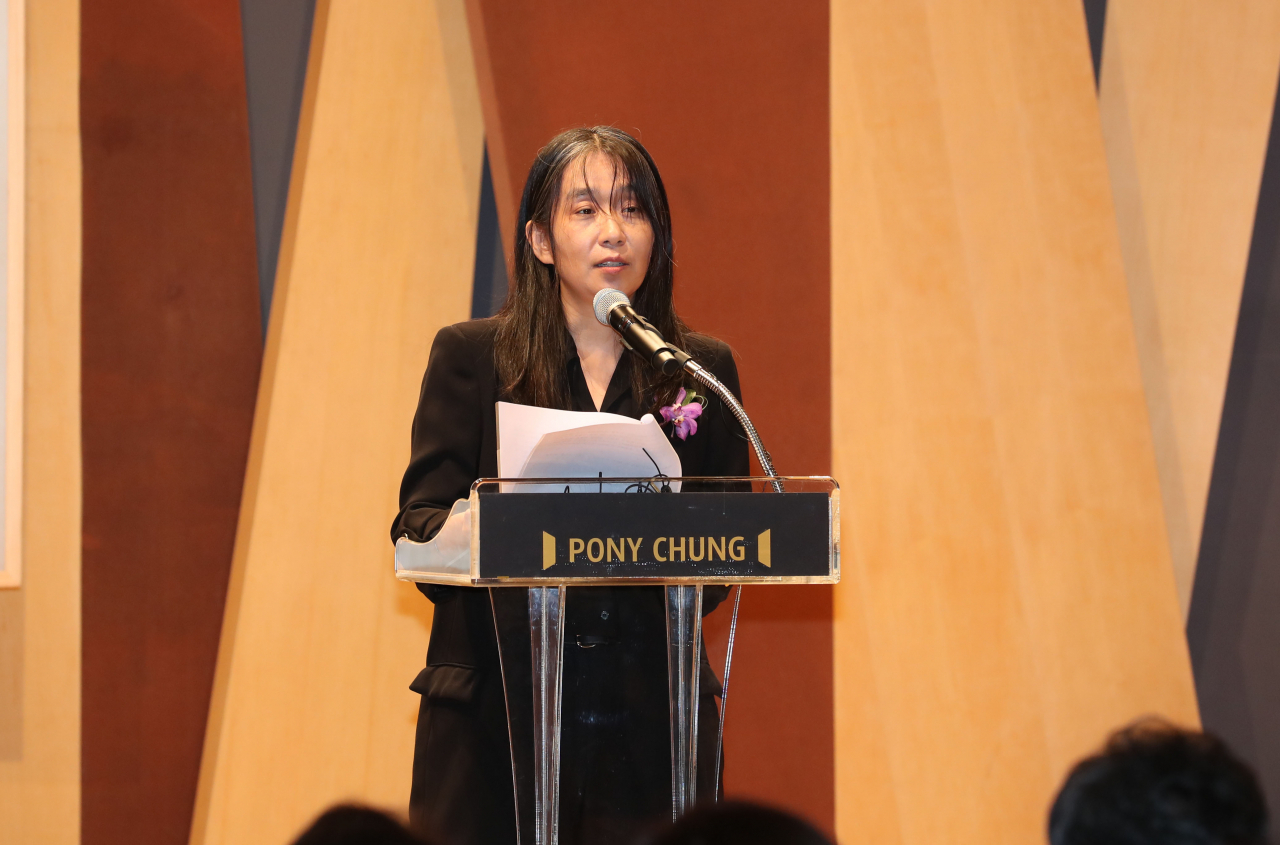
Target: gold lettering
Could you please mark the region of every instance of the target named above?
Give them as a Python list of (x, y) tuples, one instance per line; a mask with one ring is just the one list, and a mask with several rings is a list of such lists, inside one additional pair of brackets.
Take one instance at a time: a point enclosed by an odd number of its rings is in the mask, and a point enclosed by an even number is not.
[(735, 561), (741, 561), (745, 559), (745, 547), (743, 543), (745, 537), (737, 536), (731, 539), (728, 550), (730, 558)]
[(771, 529), (768, 529), (758, 535), (758, 544), (757, 549), (759, 562), (766, 567), (771, 567)]
[(668, 538), (668, 543), (670, 551), (670, 559), (674, 562), (677, 549), (680, 553), (680, 561), (685, 561), (685, 538), (681, 537), (678, 546), (675, 542), (675, 538)]
[(586, 545), (586, 552), (588, 557), (591, 562), (600, 562), (604, 556), (604, 543), (598, 538), (591, 538)]
[(585, 547), (583, 540), (576, 538), (569, 538), (569, 561), (572, 563), (575, 559), (575, 555), (583, 552)]
[(659, 545), (665, 542), (669, 539), (664, 537), (658, 537), (654, 543), (654, 558), (659, 562), (667, 562), (668, 558), (660, 553), (658, 549)]
[(726, 560), (725, 549), (726, 545), (726, 541), (724, 537), (716, 538), (707, 537), (707, 542), (708, 546), (707, 551), (707, 561), (713, 560), (713, 555), (717, 556), (722, 561)]
[(638, 562), (638, 550), (644, 538), (631, 539), (633, 538), (625, 538), (627, 544), (630, 546), (632, 559), (633, 562)]
[[(701, 561), (706, 557), (705, 541), (705, 537), (688, 537), (689, 545), (689, 559), (692, 561)], [(694, 553), (694, 544), (695, 538), (698, 542), (698, 550), (696, 556)]]
[(611, 562), (614, 560), (615, 549), (618, 561), (625, 561), (625, 541), (621, 539), (616, 541), (612, 538), (608, 538), (606, 552), (607, 560)]

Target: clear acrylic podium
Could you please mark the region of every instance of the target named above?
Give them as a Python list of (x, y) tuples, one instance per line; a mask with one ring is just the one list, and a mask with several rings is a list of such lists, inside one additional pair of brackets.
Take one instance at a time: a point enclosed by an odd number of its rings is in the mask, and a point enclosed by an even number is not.
[[(562, 714), (566, 609), (574, 600), (571, 588), (593, 586), (644, 586), (663, 589), (672, 818), (677, 817), (699, 800), (699, 729), (715, 731), (715, 755), (702, 774), (703, 799), (718, 799), (721, 745), (737, 607), (734, 603), (718, 713), (700, 695), (704, 649), (701, 637), (704, 585), (836, 583), (839, 579), (839, 490), (829, 477), (483, 479), (470, 491), (470, 551), (446, 560), (425, 545), (403, 538), (396, 543), (396, 575), (402, 580), (490, 588), (508, 715), (518, 840), (523, 845), (559, 844)], [(651, 691), (637, 695), (634, 707), (653, 706)], [(698, 724), (715, 714), (716, 725)]]

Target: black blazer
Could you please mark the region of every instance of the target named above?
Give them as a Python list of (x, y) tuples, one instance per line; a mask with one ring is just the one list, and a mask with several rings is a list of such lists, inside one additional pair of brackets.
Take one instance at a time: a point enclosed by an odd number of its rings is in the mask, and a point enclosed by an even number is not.
[[(661, 588), (575, 588), (567, 594), (562, 738), (561, 839), (564, 845), (630, 836), (636, 828), (670, 812), (670, 768), (667, 707), (665, 626)], [(459, 844), (515, 842), (511, 752), (523, 759), (526, 744), (508, 730), (496, 627), (502, 630), (507, 672), (506, 685), (518, 724), (531, 690), (528, 627), (524, 591), (418, 585), (436, 605), (425, 668), (410, 687), (423, 695), (418, 725), (410, 809), (414, 821)], [(466, 497), (476, 478), (497, 476), (495, 403), (506, 398), (499, 388), (494, 361), (495, 322), (488, 318), (445, 327), (435, 337), (413, 424), (411, 458), (400, 489), (400, 511), (391, 529), (392, 539), (428, 540), (439, 530), (455, 500)], [(693, 435), (672, 441), (686, 476), (747, 476), (747, 441), (730, 411), (710, 396)], [(630, 367), (641, 363), (628, 353), (619, 362), (599, 410), (638, 418), (650, 408), (631, 394)], [(740, 393), (736, 367), (727, 345), (700, 335), (688, 350), (736, 394)], [(576, 353), (564, 362), (574, 410), (595, 411)], [(717, 683), (704, 661), (700, 724), (715, 725)], [(700, 789), (709, 788), (715, 742), (714, 729), (700, 732)], [(707, 590), (703, 600), (709, 612), (727, 592)]]

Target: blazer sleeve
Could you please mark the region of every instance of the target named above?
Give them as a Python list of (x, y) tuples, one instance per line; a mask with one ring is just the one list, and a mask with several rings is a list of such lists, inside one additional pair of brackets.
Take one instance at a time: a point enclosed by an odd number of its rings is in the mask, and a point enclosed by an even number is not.
[[(709, 476), (747, 476), (750, 472), (748, 452), (749, 444), (745, 433), (731, 410), (717, 398), (708, 398), (715, 405), (705, 422), (709, 424), (706, 461), (703, 473)], [(741, 389), (738, 372), (730, 347), (717, 341), (712, 348), (712, 359), (707, 368), (742, 402)], [(706, 389), (699, 386), (700, 392)]]
[(463, 335), (455, 326), (440, 329), (433, 343), (412, 426), (410, 461), (402, 480), (399, 496), (400, 510), (391, 528), (392, 542), (403, 536), (419, 542), (430, 540), (442, 526), (454, 501), (467, 496), (471, 485), (478, 476), (483, 425), (481, 418), (481, 378), (492, 373), (482, 373), (487, 358), (477, 343)]

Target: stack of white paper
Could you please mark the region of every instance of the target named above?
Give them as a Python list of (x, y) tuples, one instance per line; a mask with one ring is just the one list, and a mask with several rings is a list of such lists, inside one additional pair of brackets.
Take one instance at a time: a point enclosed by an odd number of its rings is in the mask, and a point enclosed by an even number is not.
[[(562, 411), (499, 402), (497, 406), (499, 475), (504, 478), (651, 478), (657, 476), (678, 477), (682, 471), (680, 461), (666, 434), (651, 414), (638, 420), (614, 414)], [(504, 491), (542, 492), (563, 490), (563, 485), (544, 489), (544, 485), (504, 485)], [(575, 492), (602, 488), (597, 485), (571, 485)]]

